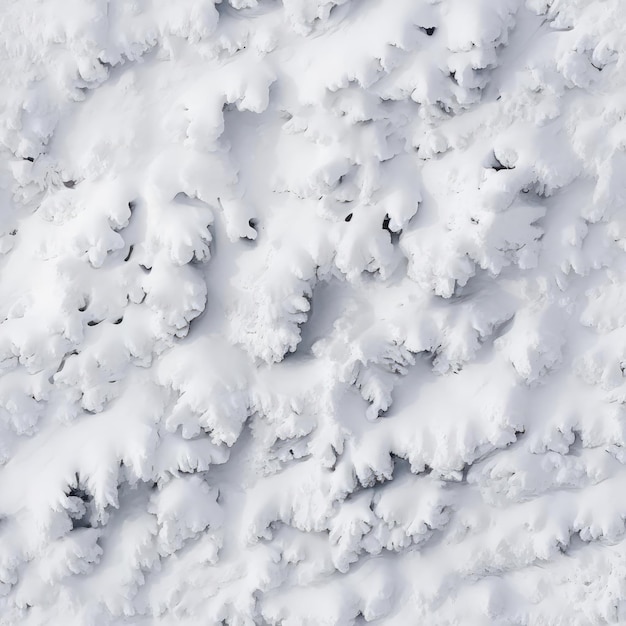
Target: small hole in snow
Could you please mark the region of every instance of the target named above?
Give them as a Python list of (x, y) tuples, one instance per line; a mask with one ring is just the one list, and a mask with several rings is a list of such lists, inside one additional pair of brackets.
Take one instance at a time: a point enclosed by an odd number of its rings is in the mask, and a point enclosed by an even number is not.
[(15, 236), (17, 233), (18, 232), (17, 229), (12, 229), (14, 230), (11, 230), (9, 234), (12, 236)]
[(434, 27), (419, 27), (420, 30), (430, 37), (431, 36), (436, 32), (436, 28)]
[(112, 323), (115, 325), (116, 325), (120, 324), (123, 320), (123, 316), (119, 318)]
[(24, 157), (24, 160), (31, 162), (31, 163), (34, 162), (34, 158), (32, 157)]
[(101, 320), (92, 320), (87, 323), (88, 326), (95, 326), (99, 324)]
[(350, 222), (353, 216), (353, 214), (351, 213), (346, 216), (344, 221), (346, 222)]
[(128, 253), (127, 254), (124, 260), (126, 262), (129, 260), (133, 252), (134, 246), (131, 244), (129, 247)]
[(76, 181), (72, 180), (66, 180), (68, 181), (63, 181), (63, 185), (67, 188), (71, 189), (75, 187)]

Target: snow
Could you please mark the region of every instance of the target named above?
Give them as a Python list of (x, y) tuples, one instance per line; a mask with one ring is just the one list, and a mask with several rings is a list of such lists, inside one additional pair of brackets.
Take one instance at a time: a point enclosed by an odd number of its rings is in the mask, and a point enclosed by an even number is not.
[(89, 626), (226, 624), (282, 626), (452, 624), (582, 625), (626, 623), (626, 505), (620, 495), (625, 481), (626, 223), (624, 217), (626, 8), (618, 0), (50, 0), (4, 0), (0, 16), (0, 624)]

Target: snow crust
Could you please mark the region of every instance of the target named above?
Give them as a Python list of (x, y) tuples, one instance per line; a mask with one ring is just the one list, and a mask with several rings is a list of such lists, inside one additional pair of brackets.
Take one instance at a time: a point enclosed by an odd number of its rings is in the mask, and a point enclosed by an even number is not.
[(626, 418), (626, 6), (617, 0), (3, 0), (0, 17), (0, 624), (9, 626), (234, 625), (577, 625), (626, 623)]

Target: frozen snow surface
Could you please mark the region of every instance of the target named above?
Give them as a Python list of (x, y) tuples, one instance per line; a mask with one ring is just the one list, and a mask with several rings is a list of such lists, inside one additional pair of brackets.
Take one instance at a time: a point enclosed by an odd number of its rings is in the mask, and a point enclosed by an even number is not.
[(0, 622), (4, 626), (226, 625), (337, 626), (368, 623), (393, 626), (626, 624), (626, 2), (609, 0), (1, 0), (0, 13)]

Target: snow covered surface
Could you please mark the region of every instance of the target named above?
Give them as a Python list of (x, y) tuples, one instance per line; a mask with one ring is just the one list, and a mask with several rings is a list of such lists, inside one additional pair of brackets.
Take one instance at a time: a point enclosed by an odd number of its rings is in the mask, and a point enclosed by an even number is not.
[(8, 626), (237, 625), (553, 625), (626, 624), (626, 103), (626, 5), (617, 0), (2, 0), (0, 17), (0, 624)]

